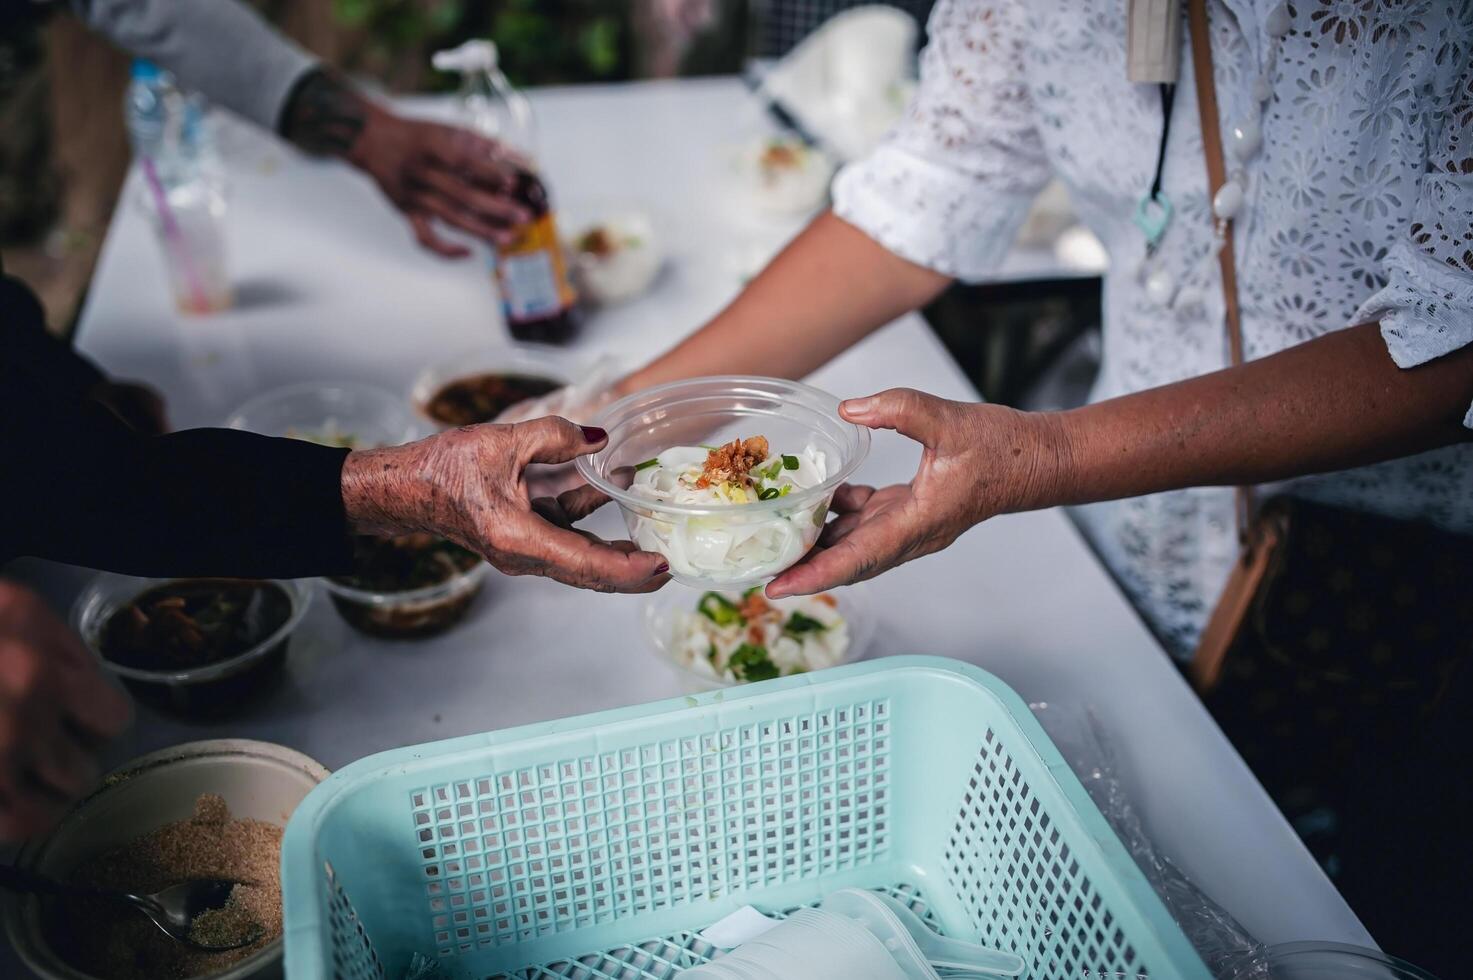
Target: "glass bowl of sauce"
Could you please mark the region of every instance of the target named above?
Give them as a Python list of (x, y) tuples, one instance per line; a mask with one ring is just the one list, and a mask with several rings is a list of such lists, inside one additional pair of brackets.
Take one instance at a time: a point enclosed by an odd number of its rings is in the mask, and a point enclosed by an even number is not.
[(494, 421), (504, 410), (526, 399), (540, 397), (569, 384), (576, 374), (574, 362), (555, 353), (513, 346), (481, 349), (427, 369), (416, 382), (411, 393), (411, 400), (421, 415), (436, 425), (446, 428)]
[(353, 574), (321, 580), (338, 612), (353, 628), (370, 635), (387, 638), (418, 638), (440, 634), (462, 620), (484, 585), (490, 568), (479, 556), (449, 541), (426, 534), (410, 534), (391, 537), (363, 535), (355, 537)]
[(274, 687), (283, 677), (290, 637), (310, 604), (311, 590), (301, 581), (214, 578), (152, 579), (105, 573), (96, 577), (84, 590), (73, 609), (72, 624), (95, 656), (143, 703), (184, 715), (224, 714)]

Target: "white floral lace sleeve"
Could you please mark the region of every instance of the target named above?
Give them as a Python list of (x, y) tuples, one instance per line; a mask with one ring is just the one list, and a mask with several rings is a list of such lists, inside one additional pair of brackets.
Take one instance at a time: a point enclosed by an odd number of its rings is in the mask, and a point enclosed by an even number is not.
[[(1428, 172), (1422, 178), (1407, 235), (1393, 246), (1386, 260), (1387, 285), (1359, 307), (1355, 321), (1379, 320), (1383, 336), (1395, 363), (1404, 368), (1421, 364), (1473, 343), (1473, 52), (1466, 52), (1452, 103), (1427, 107), (1442, 133), (1433, 140)], [(1463, 423), (1473, 429), (1473, 410), (1471, 406)]]
[(919, 90), (903, 120), (873, 154), (842, 169), (833, 189), (834, 212), (901, 257), (962, 280), (980, 278), (1002, 261), (1035, 196), (1049, 177), (1049, 165), (1037, 131), (1023, 65), (1026, 38), (1019, 4), (1006, 0), (940, 0), (927, 27), (931, 42), (921, 56)]

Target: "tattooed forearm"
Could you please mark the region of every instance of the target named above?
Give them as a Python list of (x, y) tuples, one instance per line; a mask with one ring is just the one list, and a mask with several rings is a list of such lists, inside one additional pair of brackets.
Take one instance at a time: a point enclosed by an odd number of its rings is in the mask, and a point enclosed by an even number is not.
[(345, 83), (321, 69), (313, 69), (298, 82), (290, 96), (281, 121), (281, 135), (305, 151), (314, 154), (343, 156), (349, 153), (365, 125), (368, 109), (366, 102)]

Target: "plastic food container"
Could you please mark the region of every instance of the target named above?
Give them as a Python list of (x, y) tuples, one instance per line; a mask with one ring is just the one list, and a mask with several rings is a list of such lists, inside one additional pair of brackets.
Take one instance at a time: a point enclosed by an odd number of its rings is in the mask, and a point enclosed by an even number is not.
[(227, 427), (273, 436), (283, 436), (351, 448), (369, 448), (403, 444), (425, 434), (425, 428), (393, 392), (370, 385), (342, 382), (297, 384), (268, 391), (242, 404), (225, 423)]
[(881, 890), (902, 902), (937, 932), (1022, 957), (1031, 978), (1118, 976), (1208, 980), (1211, 974), (1022, 699), (978, 667), (938, 658), (903, 657), (391, 751), (362, 759), (335, 774), (304, 801), (288, 826), (282, 850), (288, 972), (294, 980), (378, 976), (423, 954), (453, 977), (617, 977), (621, 980), (665, 980), (720, 955), (698, 932), (747, 904), (770, 914), (815, 905), (844, 887)]
[[(420, 418), (432, 425), (443, 428), (465, 423), (448, 421), (431, 414), (429, 408), (437, 393), (453, 382), (485, 375), (496, 375), (522, 379), (534, 379), (551, 382), (558, 388), (570, 383), (579, 375), (579, 363), (571, 357), (546, 348), (510, 344), (481, 347), (435, 365), (422, 372), (411, 389), (410, 400)], [(496, 414), (511, 404), (497, 408)], [(478, 421), (493, 421), (493, 416)]]
[[(65, 878), (84, 861), (128, 843), (164, 825), (190, 817), (201, 793), (222, 795), (234, 817), (257, 819), (284, 827), (302, 799), (329, 774), (313, 759), (280, 745), (236, 738), (188, 743), (140, 757), (107, 775), (97, 790), (74, 806), (51, 833), (28, 844), (16, 858), (17, 865), (43, 874)], [(52, 947), (45, 932), (46, 904), (40, 899), (3, 893), (5, 929), (11, 944), (32, 972), (43, 980), (93, 980), (67, 965)], [(226, 970), (208, 975), (211, 980), (269, 980), (282, 976), (282, 939), (278, 939)]]
[[(726, 680), (682, 663), (677, 656), (678, 640), (675, 632), (678, 614), (694, 612), (702, 593), (680, 588), (666, 588), (650, 595), (643, 603), (641, 623), (645, 636), (654, 652), (675, 675), (686, 693), (698, 693), (736, 686), (747, 682)], [(868, 588), (861, 583), (835, 590), (831, 593), (838, 602), (837, 610), (847, 623), (849, 643), (840, 664), (856, 662), (864, 657), (873, 638), (876, 622)]]
[(636, 206), (616, 204), (601, 204), (564, 209), (564, 224), (572, 233), (567, 245), (575, 278), (580, 294), (598, 305), (612, 305), (637, 297), (648, 290), (658, 275), (665, 259), (664, 245), (657, 222), (649, 212)]
[(1224, 980), (1352, 980), (1438, 980), (1432, 974), (1396, 957), (1385, 954), (1377, 950), (1336, 943), (1317, 941), (1305, 941), (1274, 945), (1250, 954), (1221, 975)]
[[(578, 474), (618, 502), (632, 540), (642, 549), (666, 556), (674, 580), (699, 589), (733, 589), (766, 582), (798, 561), (814, 545), (822, 529), (834, 491), (854, 473), (869, 451), (870, 431), (839, 418), (837, 398), (809, 385), (774, 378), (724, 376), (693, 379), (651, 388), (612, 404), (597, 421), (609, 433), (609, 444), (598, 453), (577, 458)], [(741, 505), (692, 505), (653, 501), (628, 491), (635, 467), (673, 446), (712, 445), (756, 435), (764, 435), (775, 453), (799, 452), (811, 441), (828, 456), (829, 474), (821, 484), (778, 498)], [(735, 540), (758, 534), (772, 536), (776, 557), (750, 566), (738, 566), (697, 557), (715, 536)]]
[(385, 638), (415, 638), (431, 636), (444, 631), (462, 620), (484, 585), (491, 567), (482, 562), (440, 583), (408, 591), (375, 591), (361, 589), (327, 578), (321, 580), (335, 608), (350, 625), (364, 633)]
[(103, 629), (112, 615), (149, 589), (170, 583), (195, 579), (150, 579), (103, 572), (94, 578), (81, 593), (72, 609), (71, 624), (105, 669), (115, 675), (141, 701), (157, 708), (184, 715), (224, 715), (244, 706), (279, 683), (283, 678), (290, 638), (311, 603), (312, 592), (305, 582), (297, 580), (267, 580), (284, 591), (291, 604), (291, 612), (285, 622), (253, 647), (230, 658), (183, 670), (150, 670), (118, 664), (102, 656), (100, 639)]

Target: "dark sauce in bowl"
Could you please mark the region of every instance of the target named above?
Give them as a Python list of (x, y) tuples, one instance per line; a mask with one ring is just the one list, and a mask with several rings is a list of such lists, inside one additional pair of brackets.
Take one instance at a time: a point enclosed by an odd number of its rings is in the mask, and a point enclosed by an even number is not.
[[(98, 636), (98, 652), (107, 662), (133, 670), (175, 675), (229, 661), (256, 649), (281, 631), (294, 612), (294, 600), (281, 585), (267, 581), (207, 579), (185, 579), (151, 587), (114, 611), (104, 622)], [(209, 713), (240, 704), (277, 680), (285, 661), (288, 637), (284, 636), (258, 657), (248, 659), (240, 667), (209, 678), (151, 679), (122, 675), (123, 682), (141, 701), (185, 713)]]
[[(481, 588), (481, 580), (468, 581), (463, 588), (453, 588), (453, 582), (480, 565), (481, 557), (451, 542), (426, 534), (413, 534), (390, 537), (361, 535), (354, 540), (354, 573), (329, 579), (330, 596), (336, 608), (349, 624), (367, 634), (385, 637), (421, 637), (438, 634), (461, 620)], [(408, 594), (442, 585), (447, 586), (444, 593), (397, 600), (396, 593)], [(344, 593), (333, 585), (365, 593), (375, 593), (374, 601)]]
[(486, 373), (456, 379), (443, 385), (425, 404), (425, 412), (432, 418), (445, 425), (458, 426), (492, 421), (506, 409), (524, 400), (545, 395), (563, 386), (562, 382), (550, 378), (519, 374)]

